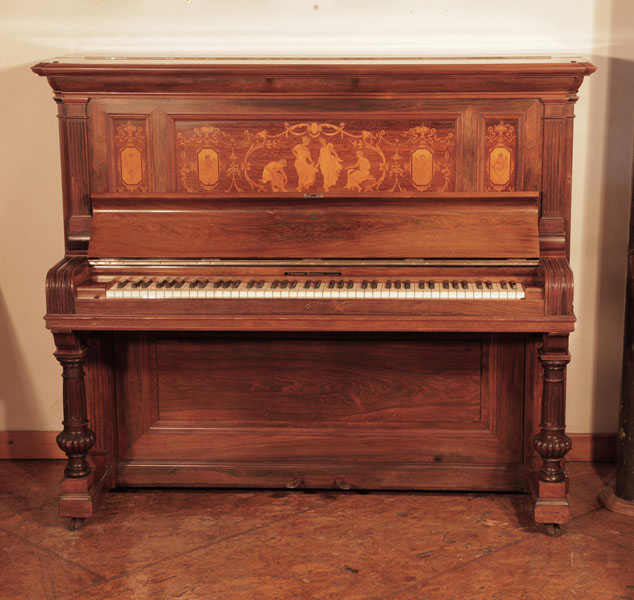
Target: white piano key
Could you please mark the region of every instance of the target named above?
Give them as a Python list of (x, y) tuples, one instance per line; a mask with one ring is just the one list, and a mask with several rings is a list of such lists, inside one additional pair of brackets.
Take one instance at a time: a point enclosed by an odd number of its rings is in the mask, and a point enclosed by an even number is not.
[(516, 289), (513, 289), (510, 285), (508, 281), (507, 282), (507, 298), (509, 299), (513, 299), (513, 300), (517, 299), (517, 294)]
[(525, 297), (525, 291), (523, 285), (520, 283), (516, 282), (517, 287), (516, 292), (516, 298), (519, 299), (524, 299)]

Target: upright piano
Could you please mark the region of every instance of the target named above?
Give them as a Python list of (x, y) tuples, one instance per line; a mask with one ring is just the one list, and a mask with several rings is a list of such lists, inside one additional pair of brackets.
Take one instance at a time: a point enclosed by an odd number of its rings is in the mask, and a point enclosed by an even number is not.
[(596, 68), (578, 57), (435, 59), (254, 59), (69, 57), (38, 64), (32, 70), (48, 79), (58, 103), (63, 180), (65, 257), (48, 272), (46, 325), (53, 334), (64, 382), (64, 421), (57, 443), (68, 456), (58, 509), (74, 526), (93, 514), (105, 492), (115, 487), (210, 487), (525, 491), (534, 494), (534, 520), (552, 528), (568, 521), (567, 477), (561, 461), (572, 446), (564, 425), (568, 338), (574, 327), (573, 282), (569, 261), (573, 110), (580, 84)]

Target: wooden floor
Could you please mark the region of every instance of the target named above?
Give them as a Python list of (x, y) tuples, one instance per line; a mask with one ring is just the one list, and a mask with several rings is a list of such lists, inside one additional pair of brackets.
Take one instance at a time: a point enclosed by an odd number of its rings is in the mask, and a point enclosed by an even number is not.
[(569, 463), (573, 519), (561, 537), (548, 538), (531, 525), (528, 498), (524, 495), (411, 493), (154, 491), (111, 493), (99, 516), (78, 531), (69, 531), (66, 521), (57, 518), (54, 496), (63, 466), (56, 461), (0, 461), (0, 599), (133, 599), (344, 599), (461, 599), (542, 600), (553, 599), (634, 599), (634, 520), (597, 508), (596, 494), (613, 475), (612, 465)]

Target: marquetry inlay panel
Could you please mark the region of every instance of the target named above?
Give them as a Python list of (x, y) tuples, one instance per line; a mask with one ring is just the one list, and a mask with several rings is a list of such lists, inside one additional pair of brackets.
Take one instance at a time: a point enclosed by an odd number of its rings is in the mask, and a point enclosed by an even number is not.
[(516, 191), (516, 179), (518, 147), (518, 119), (485, 119), (485, 191)]
[(456, 119), (417, 119), (333, 122), (329, 121), (204, 121), (183, 119), (174, 121), (176, 141), (176, 178), (178, 191), (223, 193), (246, 192), (305, 193), (398, 192), (454, 191), (456, 178)]
[(117, 191), (149, 191), (147, 149), (148, 145), (146, 125), (146, 119), (126, 119), (114, 118), (113, 122), (114, 126), (114, 149), (117, 173)]

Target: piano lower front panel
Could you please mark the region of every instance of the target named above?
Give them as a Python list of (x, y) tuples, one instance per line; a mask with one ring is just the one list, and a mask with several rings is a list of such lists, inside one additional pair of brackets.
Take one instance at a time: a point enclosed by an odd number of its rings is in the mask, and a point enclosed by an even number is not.
[(157, 333), (114, 333), (116, 405), (116, 483), (121, 486), (285, 487), (295, 481), (308, 488), (331, 488), (338, 477), (356, 489), (470, 489), (523, 490), (524, 336), (516, 334), (306, 333), (267, 334)]

